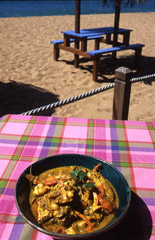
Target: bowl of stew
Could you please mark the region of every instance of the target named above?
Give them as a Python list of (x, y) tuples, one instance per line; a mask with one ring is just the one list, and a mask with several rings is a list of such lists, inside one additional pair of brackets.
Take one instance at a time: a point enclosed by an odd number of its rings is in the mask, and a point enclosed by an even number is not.
[(16, 184), (15, 193), (16, 204), (19, 212), (26, 222), (39, 231), (52, 236), (57, 239), (90, 239), (100, 235), (116, 226), (124, 217), (129, 207), (131, 193), (127, 182), (123, 175), (112, 165), (107, 162), (97, 158), (85, 155), (77, 154), (62, 154), (52, 156), (39, 160), (32, 164), (21, 173)]

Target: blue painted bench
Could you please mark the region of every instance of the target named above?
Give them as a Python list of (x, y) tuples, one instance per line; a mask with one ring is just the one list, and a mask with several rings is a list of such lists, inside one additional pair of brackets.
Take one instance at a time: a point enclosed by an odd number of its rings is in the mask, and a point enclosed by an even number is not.
[[(64, 40), (54, 40), (49, 43), (56, 45), (57, 44), (60, 45), (58, 44), (63, 44), (64, 42)], [(75, 40), (74, 39), (70, 39), (70, 42), (74, 42)]]
[[(99, 49), (99, 45), (100, 41), (105, 37), (101, 35), (96, 35), (98, 36), (89, 36), (84, 40), (86, 41), (82, 41), (82, 43), (81, 50), (85, 52), (87, 51), (87, 40), (95, 40), (95, 49)], [(59, 45), (60, 45), (64, 44), (64, 40), (54, 40), (50, 42), (50, 43), (54, 45), (54, 60), (57, 61), (59, 57), (59, 48), (60, 50)], [(75, 40), (75, 39), (69, 39), (69, 44), (76, 41)]]
[(101, 56), (103, 54), (109, 53), (125, 50), (130, 50), (128, 49), (133, 50), (135, 50), (140, 48), (141, 49), (146, 45), (142, 44), (136, 43), (138, 44), (123, 45), (109, 48), (101, 49), (90, 51), (87, 52), (87, 54), (88, 54), (95, 57), (96, 56)]
[(128, 50), (135, 50), (135, 69), (138, 69), (139, 67), (140, 60), (142, 49), (145, 45), (144, 44), (136, 43), (137, 44), (122, 45), (114, 47), (109, 48), (101, 49), (90, 51), (87, 52), (88, 56), (90, 56), (91, 59), (93, 59), (93, 80), (96, 81), (97, 81), (98, 70), (99, 58), (104, 54), (111, 53), (119, 51)]

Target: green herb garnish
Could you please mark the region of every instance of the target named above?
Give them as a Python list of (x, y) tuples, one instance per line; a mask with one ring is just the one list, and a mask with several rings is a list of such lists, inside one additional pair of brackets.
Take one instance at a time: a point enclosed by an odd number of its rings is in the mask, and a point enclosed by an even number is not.
[(77, 169), (70, 173), (70, 176), (78, 183), (80, 183), (82, 180), (83, 179), (86, 177), (87, 173), (82, 171), (81, 172), (81, 168), (79, 169)]
[(75, 180), (77, 180), (80, 172), (81, 171), (81, 167), (80, 169), (77, 169), (70, 173), (70, 176)]
[[(70, 173), (70, 176), (75, 180), (77, 185), (81, 184), (81, 182), (87, 175), (87, 173), (82, 171), (81, 172), (81, 167), (80, 169), (77, 169)], [(88, 182), (84, 184), (82, 185), (84, 186), (93, 188), (94, 186), (95, 188), (94, 184), (90, 183), (92, 182)]]

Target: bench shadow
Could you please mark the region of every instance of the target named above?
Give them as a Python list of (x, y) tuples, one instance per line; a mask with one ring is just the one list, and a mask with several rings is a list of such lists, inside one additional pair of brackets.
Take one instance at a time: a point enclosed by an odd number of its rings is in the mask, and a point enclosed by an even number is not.
[[(118, 58), (114, 60), (109, 53), (108, 55), (106, 55), (100, 60), (98, 72), (98, 82), (101, 83), (107, 82), (109, 83), (114, 82), (114, 77), (109, 78), (109, 76), (111, 76), (115, 74), (115, 70), (119, 67), (123, 66), (131, 69), (134, 73), (134, 77), (146, 76), (151, 74), (155, 73), (154, 67), (155, 65), (155, 57), (143, 56), (144, 55), (141, 56), (140, 67), (138, 71), (135, 71), (134, 66), (134, 54), (129, 56), (121, 56)], [(87, 59), (85, 58), (81, 58), (79, 68), (83, 71), (87, 71), (91, 73), (92, 74), (93, 73), (93, 69), (92, 65), (93, 63), (92, 60)], [(152, 78), (150, 79), (142, 81), (146, 84), (151, 85), (154, 80), (155, 82), (155, 78)], [(72, 61), (60, 60), (65, 62), (68, 64), (73, 65), (74, 63), (74, 61)], [(86, 64), (91, 61), (92, 63), (91, 65)]]
[[(59, 101), (58, 95), (56, 95), (44, 89), (35, 86), (30, 84), (24, 84), (19, 82), (11, 81), (7, 83), (0, 82), (0, 117), (3, 116), (7, 114), (20, 114), (22, 113), (38, 107), (46, 105), (54, 102)], [(42, 115), (51, 116), (55, 111), (54, 109), (50, 109), (47, 111), (37, 113), (34, 115)]]
[[(100, 61), (99, 67), (98, 78), (99, 78), (98, 82), (101, 83), (113, 83), (115, 79), (116, 78), (109, 78), (104, 75), (113, 75), (114, 73), (114, 66), (116, 67), (116, 62), (115, 65), (113, 66), (111, 66), (111, 62), (109, 65), (107, 62), (107, 57), (103, 59), (105, 60), (101, 62)], [(92, 60), (88, 59), (82, 57), (81, 59), (80, 57), (80, 61), (79, 68), (80, 69), (86, 74), (87, 72), (91, 72), (89, 73), (93, 74), (93, 69), (92, 65), (93, 63)], [(74, 60), (70, 61), (66, 60), (62, 59), (64, 60), (58, 60), (64, 62), (69, 65), (73, 65), (74, 67)], [(91, 62), (92, 64), (90, 65), (86, 64), (89, 62)], [(108, 57), (109, 59), (109, 56)], [(111, 59), (111, 56), (110, 57)]]
[(152, 232), (152, 218), (149, 210), (147, 206), (141, 198), (136, 194), (132, 191), (131, 192), (131, 201), (130, 206), (126, 215), (124, 218), (116, 227), (100, 236), (101, 237), (95, 237), (96, 240), (118, 240), (124, 240), (122, 239), (129, 240), (139, 240), (137, 239), (144, 240), (149, 240), (151, 236)]
[[(150, 75), (155, 73), (155, 67), (154, 69), (155, 63), (155, 57), (143, 56), (141, 56), (140, 65), (139, 69), (136, 71), (135, 72), (134, 65), (134, 55), (130, 55), (132, 56), (123, 56), (119, 58), (116, 60), (117, 62), (118, 67), (123, 66), (129, 68), (133, 71), (134, 71), (134, 77), (138, 77)], [(152, 85), (152, 81), (153, 82), (155, 81), (155, 77), (147, 80), (142, 81), (146, 84)]]
[[(155, 73), (155, 68), (154, 70), (155, 62), (155, 57), (151, 57), (143, 56), (141, 57), (140, 66), (138, 70), (135, 70), (134, 65), (134, 55), (129, 55), (131, 56), (122, 56), (118, 58), (115, 60), (110, 57), (105, 59), (101, 60), (99, 65), (98, 82), (102, 83), (103, 82), (105, 78), (104, 75), (106, 75), (110, 76), (115, 74), (115, 70), (121, 66), (126, 67), (132, 70), (133, 72), (133, 76), (134, 78), (144, 76), (150, 75)], [(152, 81), (153, 83), (155, 80), (155, 76), (154, 78), (143, 80), (144, 84), (152, 85)], [(110, 79), (113, 80), (114, 80), (114, 78)]]

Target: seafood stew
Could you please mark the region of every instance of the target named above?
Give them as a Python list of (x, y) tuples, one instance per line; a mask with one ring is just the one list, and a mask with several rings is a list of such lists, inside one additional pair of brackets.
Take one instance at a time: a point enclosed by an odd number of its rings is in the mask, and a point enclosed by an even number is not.
[(113, 218), (119, 204), (117, 192), (110, 182), (100, 174), (101, 163), (100, 163), (91, 170), (87, 168), (78, 166), (70, 166), (54, 168), (46, 171), (37, 176), (33, 176), (32, 174), (27, 174), (26, 177), (31, 183), (31, 187), (29, 201), (32, 213), (40, 226), (49, 231), (65, 234), (82, 234), (96, 231), (106, 226)]

